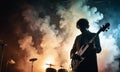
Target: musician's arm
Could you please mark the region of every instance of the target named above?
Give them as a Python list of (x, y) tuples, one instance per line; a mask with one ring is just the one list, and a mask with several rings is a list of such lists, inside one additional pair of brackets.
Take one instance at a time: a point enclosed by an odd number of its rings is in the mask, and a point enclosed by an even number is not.
[(76, 49), (74, 48), (73, 47), (70, 53), (70, 58), (74, 58), (72, 57), (75, 55)]
[(70, 52), (70, 58), (72, 58), (75, 54), (77, 49), (76, 48), (77, 40), (77, 36), (76, 38), (72, 48)]
[(95, 40), (95, 45), (96, 53), (100, 53), (102, 49), (101, 48), (99, 36), (97, 36)]

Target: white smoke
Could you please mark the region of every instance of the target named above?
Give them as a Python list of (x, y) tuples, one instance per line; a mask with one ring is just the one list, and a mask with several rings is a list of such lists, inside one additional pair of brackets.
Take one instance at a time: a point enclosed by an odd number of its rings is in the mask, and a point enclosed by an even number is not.
[[(34, 64), (34, 71), (37, 72), (43, 72), (45, 71), (44, 66), (47, 64), (51, 63), (55, 65), (54, 68), (59, 69), (62, 64), (64, 68), (69, 69), (70, 61), (69, 55), (75, 38), (80, 32), (76, 27), (76, 22), (81, 18), (86, 18), (90, 22), (90, 26), (89, 30), (93, 32), (97, 32), (99, 29), (99, 25), (96, 23), (100, 21), (99, 20), (103, 19), (103, 14), (102, 14), (98, 12), (96, 7), (90, 8), (89, 6), (82, 4), (84, 3), (80, 0), (75, 1), (77, 2), (73, 2), (69, 8), (70, 9), (63, 8), (65, 7), (59, 6), (58, 9), (57, 14), (60, 15), (61, 21), (60, 19), (59, 25), (54, 24), (50, 24), (50, 20), (51, 20), (50, 16), (45, 16), (45, 18), (39, 18), (37, 17), (38, 13), (34, 10), (30, 9), (23, 12), (24, 17), (25, 21), (27, 21), (29, 25), (28, 25), (32, 32), (33, 31), (38, 30), (42, 35), (42, 39), (40, 39), (41, 41), (38, 46), (41, 48), (42, 48), (41, 54), (38, 54), (39, 49), (35, 48), (34, 46), (33, 37), (29, 33), (25, 34), (24, 34), (23, 38), (19, 40), (20, 48), (21, 48), (27, 52), (25, 54), (28, 56), (24, 58), (25, 59), (20, 61), (19, 65), (18, 63), (18, 68), (23, 71), (20, 72), (30, 72), (31, 68), (31, 63), (30, 65), (29, 59), (34, 57), (38, 59)], [(114, 38), (110, 34), (107, 38), (104, 33), (100, 34), (100, 39), (102, 48), (102, 52), (98, 55), (98, 60), (99, 72), (106, 72), (104, 71), (108, 66), (108, 64), (112, 64), (110, 63), (114, 62), (114, 56), (116, 56), (118, 54), (116, 42)], [(117, 68), (118, 67), (116, 63), (114, 63), (113, 67)], [(56, 29), (58, 25), (60, 29)], [(26, 66), (28, 70), (26, 70)], [(27, 60), (28, 61), (25, 61), (23, 60)], [(39, 37), (37, 38), (39, 39)], [(24, 64), (25, 62), (25, 66)], [(61, 31), (62, 30), (64, 31)]]
[[(102, 14), (98, 12), (96, 7), (90, 8), (91, 7), (84, 5), (80, 5), (82, 4), (81, 1), (76, 2), (78, 3), (73, 4), (70, 8), (71, 9), (66, 10), (62, 8), (58, 13), (60, 13), (63, 20), (62, 19), (62, 24), (65, 29), (66, 29), (66, 33), (72, 33), (69, 35), (74, 35), (79, 33), (75, 31), (78, 31), (75, 28), (76, 21), (80, 18), (85, 18), (89, 20), (90, 26), (89, 30), (93, 32), (97, 32), (99, 28), (99, 25), (96, 23), (103, 18), (103, 14)], [(112, 70), (111, 72), (115, 72), (119, 69), (118, 66), (118, 62), (115, 62), (114, 60), (116, 55), (117, 56), (119, 54), (118, 47), (116, 44), (116, 41), (112, 34), (109, 34), (108, 38), (107, 36), (106, 38), (105, 34), (100, 34), (100, 40), (102, 48), (102, 52), (98, 55), (98, 60), (99, 72), (106, 72), (105, 68), (106, 69), (109, 68), (109, 65), (112, 64), (111, 66)], [(71, 41), (73, 40), (71, 36)], [(118, 29), (117, 31), (119, 31)]]
[[(110, 72), (115, 72), (119, 69), (118, 66), (118, 62), (115, 62), (115, 64), (113, 63), (115, 58), (115, 56), (117, 56), (119, 54), (117, 44), (116, 46), (116, 42), (112, 35), (110, 35), (107, 37), (102, 34), (99, 36), (101, 37), (101, 41), (102, 51), (99, 55), (98, 58), (98, 65), (100, 68), (99, 67), (100, 72), (106, 72), (105, 69), (107, 69), (111, 63), (112, 63), (114, 67), (112, 67), (114, 70)], [(117, 63), (117, 64), (116, 65), (116, 63)]]

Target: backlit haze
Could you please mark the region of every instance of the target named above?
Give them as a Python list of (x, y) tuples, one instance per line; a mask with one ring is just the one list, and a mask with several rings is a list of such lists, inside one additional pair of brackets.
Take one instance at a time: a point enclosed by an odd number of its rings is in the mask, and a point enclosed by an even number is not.
[[(71, 0), (67, 8), (63, 5), (57, 4), (55, 5), (56, 9), (53, 14), (46, 13), (47, 10), (43, 10), (45, 9), (41, 7), (43, 6), (36, 6), (39, 8), (35, 8), (31, 5), (25, 5), (25, 7), (21, 13), (22, 21), (16, 21), (15, 24), (16, 24), (15, 33), (18, 37), (18, 45), (22, 52), (22, 54), (18, 52), (18, 57), (21, 57), (16, 60), (19, 62), (15, 63), (15, 68), (20, 72), (31, 72), (31, 67), (32, 63), (29, 60), (32, 58), (37, 58), (37, 59), (33, 64), (33, 68), (34, 72), (45, 72), (45, 69), (49, 67), (48, 63), (49, 64), (53, 64), (52, 68), (54, 68), (57, 70), (61, 68), (60, 66), (62, 66), (69, 71), (71, 71), (70, 62), (70, 51), (72, 47), (76, 36), (82, 33), (76, 28), (76, 23), (80, 18), (84, 18), (88, 19), (90, 26), (89, 30), (96, 33), (100, 28), (100, 26), (101, 26), (108, 22), (108, 19), (106, 22), (105, 20), (100, 24), (99, 22), (104, 19), (104, 14), (98, 11), (97, 7), (91, 7), (85, 3), (87, 3), (87, 1), (81, 0), (73, 0), (72, 2)], [(117, 38), (120, 39), (119, 37), (120, 33), (119, 34), (120, 28), (120, 23), (118, 24), (113, 24), (112, 21), (109, 21), (110, 25), (110, 29), (106, 32), (101, 32), (99, 36), (102, 49), (101, 53), (97, 54), (98, 58), (98, 64), (99, 72), (117, 72), (117, 71), (119, 68), (119, 62), (115, 60), (116, 56), (120, 55), (119, 54), (119, 46), (116, 44), (118, 43)], [(51, 3), (52, 7), (53, 6), (52, 3)], [(116, 28), (113, 27), (115, 26)]]

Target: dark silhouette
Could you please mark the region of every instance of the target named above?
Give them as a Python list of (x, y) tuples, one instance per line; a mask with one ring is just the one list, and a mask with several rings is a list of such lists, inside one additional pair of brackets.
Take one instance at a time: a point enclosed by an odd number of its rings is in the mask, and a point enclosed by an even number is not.
[[(101, 48), (98, 34), (97, 36), (92, 43), (91, 43), (82, 56), (83, 58), (84, 56), (84, 60), (78, 65), (77, 69), (72, 72), (98, 72), (97, 61), (97, 57), (96, 53), (100, 53), (101, 52)], [(81, 60), (82, 58), (78, 55), (76, 53), (81, 47), (82, 46), (89, 42), (96, 34), (97, 33), (92, 33), (88, 30), (89, 26), (89, 23), (87, 19), (81, 18), (83, 19), (78, 20), (77, 24), (76, 25), (76, 26), (79, 30), (80, 28), (81, 34), (76, 37), (73, 47), (71, 50), (70, 55), (71, 58), (77, 60)], [(72, 67), (74, 67), (73, 65)]]
[(47, 67), (46, 72), (57, 72), (56, 69), (52, 68), (48, 68)]
[(57, 72), (57, 70), (51, 67), (56, 65), (50, 64), (46, 64), (49, 65), (49, 66), (50, 67), (46, 68), (46, 72)]

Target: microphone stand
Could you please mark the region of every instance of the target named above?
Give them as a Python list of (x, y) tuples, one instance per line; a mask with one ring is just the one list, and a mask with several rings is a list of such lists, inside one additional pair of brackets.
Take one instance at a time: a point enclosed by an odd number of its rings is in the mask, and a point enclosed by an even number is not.
[(0, 40), (0, 47), (2, 48), (1, 52), (1, 56), (0, 67), (0, 72), (2, 72), (2, 66), (4, 55), (5, 47), (8, 45), (2, 40)]

